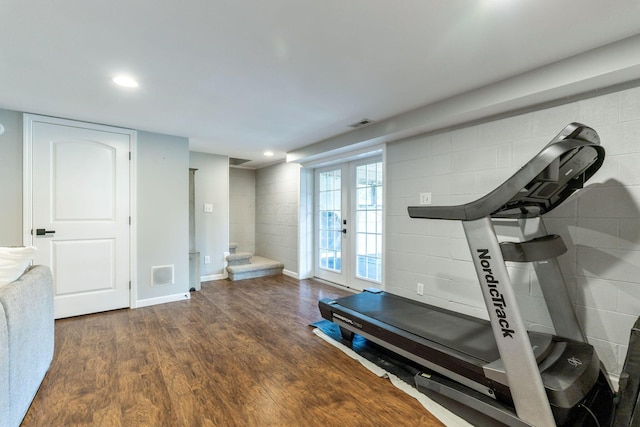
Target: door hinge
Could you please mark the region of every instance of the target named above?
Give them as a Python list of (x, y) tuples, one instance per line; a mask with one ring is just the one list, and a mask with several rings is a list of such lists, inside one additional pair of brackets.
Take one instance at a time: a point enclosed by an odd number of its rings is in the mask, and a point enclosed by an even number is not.
[(129, 281), (129, 290), (131, 290), (131, 281)]
[(129, 225), (131, 225), (131, 216), (129, 216)]
[(129, 160), (133, 159), (132, 158), (132, 154), (130, 150), (129, 155)]

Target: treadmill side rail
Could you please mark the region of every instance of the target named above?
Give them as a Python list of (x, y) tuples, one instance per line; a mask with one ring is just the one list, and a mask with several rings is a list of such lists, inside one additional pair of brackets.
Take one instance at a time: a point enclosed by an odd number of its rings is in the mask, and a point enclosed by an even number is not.
[(527, 422), (540, 427), (547, 426), (552, 427), (556, 425), (533, 352), (524, 322), (520, 313), (511, 282), (490, 216), (473, 221), (464, 221), (463, 225), (490, 319), (492, 328), (505, 369), (510, 390), (518, 417)]
[[(534, 426), (518, 418), (511, 408), (472, 390), (465, 389), (462, 385), (435, 375), (422, 372), (415, 375), (414, 379), (417, 389), (443, 406), (473, 424), (491, 427), (534, 427)], [(442, 400), (438, 395), (443, 396), (449, 400)], [(455, 402), (459, 402), (463, 407), (456, 406)], [(471, 411), (464, 409), (471, 407)]]

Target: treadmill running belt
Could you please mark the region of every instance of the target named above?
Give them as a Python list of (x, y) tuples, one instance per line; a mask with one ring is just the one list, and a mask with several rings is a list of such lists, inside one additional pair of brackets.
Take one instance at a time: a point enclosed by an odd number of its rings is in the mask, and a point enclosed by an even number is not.
[(392, 326), (480, 360), (490, 363), (500, 358), (493, 334), (489, 322), (468, 316), (453, 315), (444, 310), (394, 295), (386, 293), (377, 293), (363, 292), (350, 296), (341, 298), (337, 301), (340, 306), (357, 312)]

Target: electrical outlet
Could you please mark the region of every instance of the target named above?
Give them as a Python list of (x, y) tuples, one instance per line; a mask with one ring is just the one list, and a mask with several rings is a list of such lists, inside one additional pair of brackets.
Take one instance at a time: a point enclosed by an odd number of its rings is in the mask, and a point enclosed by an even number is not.
[(212, 213), (213, 211), (213, 204), (205, 203), (203, 206), (203, 212), (206, 213)]
[(204, 262), (205, 264), (209, 264), (210, 262), (210, 256), (204, 256)]
[(420, 204), (423, 205), (429, 205), (433, 202), (431, 202), (432, 197), (430, 192), (422, 192), (424, 193), (420, 193)]
[(424, 284), (420, 283), (417, 283), (417, 290), (416, 290), (418, 295), (423, 295), (424, 293)]

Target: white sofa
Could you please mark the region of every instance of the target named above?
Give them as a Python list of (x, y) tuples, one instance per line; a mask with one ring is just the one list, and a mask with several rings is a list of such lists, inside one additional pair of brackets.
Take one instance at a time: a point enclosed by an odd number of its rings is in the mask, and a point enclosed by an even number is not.
[(0, 288), (0, 427), (19, 427), (53, 359), (54, 339), (53, 284), (50, 270), (44, 266), (34, 266), (16, 280)]

